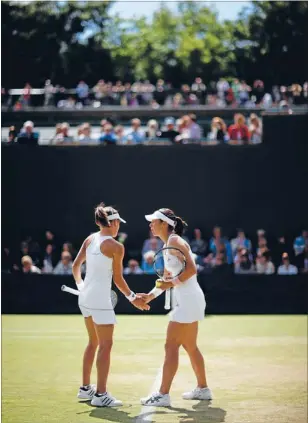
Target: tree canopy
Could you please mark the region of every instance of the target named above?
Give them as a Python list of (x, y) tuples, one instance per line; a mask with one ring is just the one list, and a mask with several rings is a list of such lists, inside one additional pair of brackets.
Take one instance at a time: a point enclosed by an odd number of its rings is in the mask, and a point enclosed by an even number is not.
[(170, 82), (175, 86), (185, 82), (190, 82), (199, 75), (207, 82), (223, 77), (236, 77), (247, 80), (262, 79), (268, 84), (302, 82), (308, 76), (308, 2), (278, 1), (254, 2), (234, 21), (221, 21), (214, 8), (203, 3), (186, 1), (179, 3), (177, 11), (172, 13), (168, 7), (168, 3), (163, 3), (151, 18), (143, 17), (125, 20), (118, 16), (111, 16), (111, 1), (54, 1), (22, 3), (3, 1), (1, 5), (2, 13), (2, 85), (6, 87), (19, 87), (28, 81), (33, 86), (41, 86), (48, 77), (54, 82), (69, 87), (75, 86), (80, 79), (86, 80), (90, 85), (96, 83), (98, 79), (132, 81), (142, 79), (156, 80), (160, 78)]

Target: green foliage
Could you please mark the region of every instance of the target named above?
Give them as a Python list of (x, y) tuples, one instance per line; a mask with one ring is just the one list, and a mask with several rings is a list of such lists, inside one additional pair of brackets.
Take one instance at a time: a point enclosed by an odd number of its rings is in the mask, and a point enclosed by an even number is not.
[(238, 77), (250, 81), (259, 77), (269, 83), (280, 83), (303, 82), (308, 72), (307, 48), (308, 42), (308, 2), (277, 1), (267, 2), (252, 2), (251, 6), (243, 11), (236, 21), (220, 21), (214, 8), (202, 2), (181, 1), (175, 13), (170, 11), (168, 4), (163, 2), (160, 8), (151, 18), (144, 17), (125, 20), (109, 14), (111, 1), (68, 1), (64, 2), (40, 1), (21, 3), (3, 1), (1, 5), (2, 13), (2, 50), (3, 70), (2, 77), (4, 86), (22, 86), (27, 80), (34, 86), (42, 85), (46, 78), (52, 78), (54, 82), (69, 86), (76, 84), (78, 80), (85, 79), (92, 85), (100, 78), (109, 79), (119, 78), (125, 80), (147, 79), (156, 80), (160, 78), (170, 81), (176, 86), (186, 81), (190, 82), (199, 74), (207, 83), (222, 76)]

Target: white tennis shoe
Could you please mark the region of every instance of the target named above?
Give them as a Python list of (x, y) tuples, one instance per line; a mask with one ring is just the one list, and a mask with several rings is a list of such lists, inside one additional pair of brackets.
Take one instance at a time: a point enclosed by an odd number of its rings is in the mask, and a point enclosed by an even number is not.
[(84, 388), (85, 387), (80, 387), (79, 392), (78, 390), (77, 398), (85, 400), (91, 400), (93, 397), (96, 391), (96, 385), (92, 384), (93, 385), (89, 385), (88, 389)]
[(123, 405), (122, 401), (118, 400), (115, 398), (111, 396), (112, 395), (106, 392), (105, 394), (101, 395), (94, 395), (92, 401), (91, 400), (91, 405), (98, 407), (118, 407)]
[(211, 390), (208, 388), (200, 388), (198, 387), (193, 390), (194, 391), (184, 393), (182, 394), (182, 398), (186, 400), (212, 400), (213, 398)]
[(170, 394), (164, 394), (164, 395), (158, 392), (159, 393), (154, 393), (148, 396), (149, 397), (141, 398), (140, 403), (145, 406), (162, 407), (167, 407), (171, 406)]

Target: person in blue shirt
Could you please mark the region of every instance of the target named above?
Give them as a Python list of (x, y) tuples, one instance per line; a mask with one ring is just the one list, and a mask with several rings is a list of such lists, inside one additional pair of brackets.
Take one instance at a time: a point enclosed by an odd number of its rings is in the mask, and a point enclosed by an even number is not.
[(140, 119), (132, 119), (131, 124), (132, 125), (131, 129), (128, 133), (127, 136), (128, 144), (140, 144), (144, 142), (145, 140), (145, 132), (140, 129), (141, 123)]
[(154, 251), (147, 251), (143, 256), (142, 266), (141, 267), (144, 273), (147, 274), (155, 274), (155, 271), (153, 265), (155, 253)]
[(308, 246), (308, 232), (307, 230), (303, 230), (302, 233), (302, 235), (296, 238), (293, 245), (294, 251), (296, 256), (300, 254), (302, 254), (305, 249), (305, 246)]
[(113, 130), (113, 129), (112, 125), (108, 124), (107, 123), (104, 127), (104, 131), (101, 135), (99, 139), (99, 140), (101, 144), (110, 145), (116, 145), (117, 141), (117, 138)]
[(222, 237), (221, 228), (217, 226), (213, 228), (213, 236), (210, 240), (209, 247), (210, 251), (216, 256), (217, 253), (220, 249), (221, 244), (223, 244), (225, 248), (225, 252), (227, 259), (228, 264), (232, 264), (233, 262), (233, 258), (231, 246), (230, 242), (224, 237)]

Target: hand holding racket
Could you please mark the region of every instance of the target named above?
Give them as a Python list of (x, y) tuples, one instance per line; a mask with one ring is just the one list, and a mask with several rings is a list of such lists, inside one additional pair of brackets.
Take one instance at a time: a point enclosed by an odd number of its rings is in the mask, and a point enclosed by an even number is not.
[(165, 309), (169, 310), (171, 307), (171, 294), (170, 289), (175, 285), (171, 282), (174, 281), (182, 274), (186, 267), (186, 257), (180, 249), (173, 247), (164, 247), (155, 254), (153, 266), (156, 273), (159, 277), (158, 284), (162, 285), (156, 287), (164, 289), (165, 285), (163, 284), (167, 283), (168, 287), (166, 291), (165, 304)]

